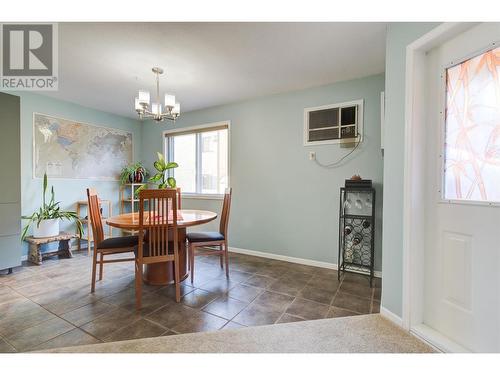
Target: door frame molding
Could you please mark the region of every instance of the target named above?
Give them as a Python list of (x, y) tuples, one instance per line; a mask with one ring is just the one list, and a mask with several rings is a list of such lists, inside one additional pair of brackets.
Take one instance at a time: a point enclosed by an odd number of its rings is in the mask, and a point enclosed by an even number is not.
[(423, 289), (424, 275), (424, 266), (423, 259), (424, 247), (422, 239), (425, 234), (424, 226), (425, 214), (421, 203), (424, 196), (425, 180), (423, 176), (426, 166), (422, 163), (425, 143), (424, 131), (425, 117), (425, 78), (426, 52), (459, 34), (477, 25), (477, 23), (443, 23), (410, 44), (406, 48), (405, 106), (404, 153), (403, 240), (403, 284), (402, 307), (402, 324), (403, 328), (416, 334), (442, 351), (457, 351), (458, 347), (451, 345), (437, 332), (432, 333), (432, 328), (423, 329), (423, 315), (424, 293)]

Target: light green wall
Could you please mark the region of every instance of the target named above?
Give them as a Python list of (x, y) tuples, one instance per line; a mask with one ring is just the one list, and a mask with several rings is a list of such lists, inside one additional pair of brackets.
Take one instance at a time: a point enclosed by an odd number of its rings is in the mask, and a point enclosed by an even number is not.
[[(135, 120), (92, 109), (68, 102), (57, 100), (46, 96), (24, 92), (16, 93), (21, 99), (21, 209), (23, 214), (29, 214), (39, 207), (41, 200), (41, 179), (33, 177), (33, 111), (53, 116), (109, 127), (122, 129), (133, 132), (134, 156), (137, 160), (142, 153), (141, 130), (142, 124)], [(113, 200), (114, 204), (113, 209), (116, 214), (119, 209), (118, 204), (119, 186), (118, 182), (72, 179), (49, 179), (49, 184), (54, 186), (57, 200), (61, 201), (61, 209), (75, 210), (75, 201), (87, 199), (85, 189), (92, 186), (96, 188), (102, 198)], [(67, 228), (67, 222), (62, 222), (62, 229)], [(27, 246), (24, 246), (24, 254), (27, 254)], [(74, 230), (73, 224), (70, 230)]]
[[(227, 120), (231, 121), (230, 179), (233, 190), (233, 200), (229, 232), (230, 246), (319, 261), (337, 263), (338, 239), (338, 212), (339, 190), (345, 179), (357, 174), (373, 180), (377, 189), (376, 269), (381, 270), (382, 155), (380, 149), (380, 92), (384, 90), (384, 74), (338, 83), (306, 90), (264, 97), (233, 104), (215, 107), (183, 114), (175, 124), (176, 128)], [(308, 151), (316, 151), (318, 159), (324, 162), (335, 161), (351, 150), (334, 145), (303, 147), (303, 108), (364, 98), (364, 142), (349, 160), (337, 169), (323, 169), (308, 159)], [(162, 131), (173, 127), (167, 124), (144, 123), (142, 140), (143, 157), (147, 165), (152, 165), (156, 151), (162, 150)], [(185, 208), (194, 207), (220, 211), (221, 201), (213, 200), (186, 199), (183, 203)]]
[(386, 56), (385, 91), (385, 127), (384, 150), (384, 179), (383, 238), (383, 250), (382, 265), (383, 269), (382, 306), (397, 315), (402, 317), (402, 270), (403, 262), (402, 255), (403, 225), (402, 221), (403, 215), (404, 132), (405, 110), (405, 80), (406, 46), (438, 25), (438, 23), (390, 23), (387, 30)]

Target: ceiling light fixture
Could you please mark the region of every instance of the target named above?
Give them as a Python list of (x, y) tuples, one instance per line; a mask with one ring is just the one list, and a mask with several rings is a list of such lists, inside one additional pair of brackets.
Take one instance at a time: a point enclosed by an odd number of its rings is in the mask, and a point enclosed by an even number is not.
[(156, 76), (156, 101), (150, 104), (150, 92), (143, 90), (139, 91), (138, 95), (135, 99), (135, 109), (141, 119), (152, 119), (158, 122), (164, 121), (165, 119), (174, 121), (180, 116), (180, 104), (175, 102), (175, 96), (170, 94), (165, 94), (164, 107), (163, 109), (160, 100), (159, 76), (164, 73), (163, 68), (155, 67), (151, 69)]

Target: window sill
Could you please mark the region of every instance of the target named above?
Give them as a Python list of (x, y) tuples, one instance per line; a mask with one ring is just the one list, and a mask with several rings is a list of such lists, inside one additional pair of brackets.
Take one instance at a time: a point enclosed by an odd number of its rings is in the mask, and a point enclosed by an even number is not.
[(224, 196), (223, 194), (201, 194), (185, 193), (181, 193), (183, 199), (194, 199), (213, 200), (223, 200)]

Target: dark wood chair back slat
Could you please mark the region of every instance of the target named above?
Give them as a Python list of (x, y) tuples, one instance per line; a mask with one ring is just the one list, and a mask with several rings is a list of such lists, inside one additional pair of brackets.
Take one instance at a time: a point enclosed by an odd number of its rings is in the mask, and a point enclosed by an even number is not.
[(223, 238), (227, 238), (227, 231), (228, 227), (230, 210), (231, 202), (232, 188), (227, 188), (225, 192), (224, 197), (223, 205), (221, 215), (219, 232), (225, 237)]
[(88, 206), (88, 221), (89, 219), (91, 224), (93, 235), (94, 243), (94, 247), (98, 247), (100, 243), (104, 240), (104, 233), (101, 214), (100, 209), (100, 202), (96, 190), (92, 188), (87, 188)]
[(177, 194), (177, 209), (180, 210), (182, 209), (182, 205), (181, 188), (179, 187), (176, 188)]

